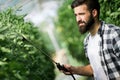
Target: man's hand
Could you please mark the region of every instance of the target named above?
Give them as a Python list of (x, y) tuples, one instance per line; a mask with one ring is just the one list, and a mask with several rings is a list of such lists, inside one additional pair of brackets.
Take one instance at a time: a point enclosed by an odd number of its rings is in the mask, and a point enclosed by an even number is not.
[(86, 76), (93, 76), (93, 71), (91, 66), (90, 65), (84, 66), (78, 66), (78, 67), (66, 64), (62, 65), (65, 66), (63, 67), (69, 71), (59, 70), (62, 72), (67, 75), (74, 74)]
[(67, 70), (59, 70), (62, 72), (67, 75), (74, 74), (74, 70), (73, 69), (74, 67), (70, 65), (66, 64), (63, 65), (63, 67)]

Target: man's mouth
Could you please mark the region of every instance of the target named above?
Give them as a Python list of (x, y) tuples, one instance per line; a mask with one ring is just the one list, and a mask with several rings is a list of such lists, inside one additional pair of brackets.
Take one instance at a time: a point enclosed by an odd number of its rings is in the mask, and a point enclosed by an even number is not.
[(83, 23), (79, 23), (79, 27), (82, 27), (86, 24)]

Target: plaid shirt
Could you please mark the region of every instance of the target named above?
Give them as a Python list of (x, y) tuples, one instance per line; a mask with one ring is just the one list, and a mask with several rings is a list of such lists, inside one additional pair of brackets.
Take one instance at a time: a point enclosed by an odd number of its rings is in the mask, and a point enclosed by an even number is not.
[[(99, 53), (101, 60), (101, 64), (105, 72), (109, 79), (110, 80), (120, 80), (120, 28), (114, 25), (110, 24), (106, 24), (105, 22), (101, 22), (101, 26), (98, 31), (98, 33), (101, 37), (100, 45), (100, 49)], [(87, 49), (89, 37), (90, 34), (88, 34), (85, 39), (84, 42), (84, 46), (86, 55), (88, 58), (87, 53)]]

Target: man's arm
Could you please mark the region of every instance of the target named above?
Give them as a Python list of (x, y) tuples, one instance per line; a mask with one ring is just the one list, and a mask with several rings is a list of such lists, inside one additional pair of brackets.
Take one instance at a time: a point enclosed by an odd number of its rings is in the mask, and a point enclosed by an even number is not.
[[(81, 75), (86, 76), (93, 76), (93, 71), (91, 66), (90, 65), (84, 66), (77, 66), (79, 67), (68, 65), (64, 65), (65, 68), (73, 74)], [(71, 73), (63, 71), (63, 73), (68, 75), (69, 74)]]

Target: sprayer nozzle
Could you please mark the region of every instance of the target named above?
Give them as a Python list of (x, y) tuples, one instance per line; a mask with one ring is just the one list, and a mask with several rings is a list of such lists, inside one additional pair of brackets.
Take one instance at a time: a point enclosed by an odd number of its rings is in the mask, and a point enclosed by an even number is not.
[(65, 70), (63, 71), (68, 72), (68, 70), (63, 66), (65, 65), (60, 65), (60, 63), (56, 63), (57, 68), (60, 70)]

